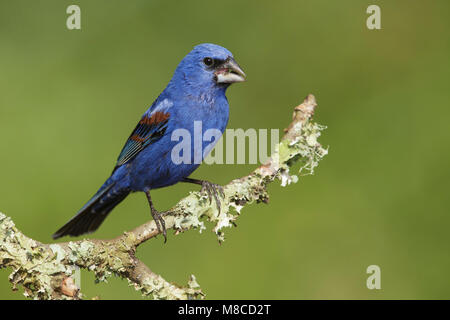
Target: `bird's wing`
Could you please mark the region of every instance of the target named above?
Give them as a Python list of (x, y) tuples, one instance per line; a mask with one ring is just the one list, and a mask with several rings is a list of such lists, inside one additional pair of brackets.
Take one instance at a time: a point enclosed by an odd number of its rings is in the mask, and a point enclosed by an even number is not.
[(119, 156), (113, 172), (120, 166), (130, 161), (140, 152), (148, 146), (161, 138), (165, 133), (170, 116), (169, 110), (172, 104), (167, 98), (161, 102), (156, 104), (147, 112), (143, 116), (134, 130), (129, 137)]

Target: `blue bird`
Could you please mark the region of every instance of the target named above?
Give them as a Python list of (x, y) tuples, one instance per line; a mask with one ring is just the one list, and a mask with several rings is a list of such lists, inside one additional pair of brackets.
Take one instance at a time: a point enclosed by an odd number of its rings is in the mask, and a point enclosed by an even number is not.
[(195, 183), (202, 186), (202, 191), (207, 193), (211, 202), (213, 196), (220, 211), (220, 204), (218, 194), (223, 192), (220, 186), (207, 181), (188, 178), (215, 144), (218, 138), (211, 142), (203, 141), (201, 154), (195, 147), (195, 143), (191, 143), (191, 152), (187, 155), (190, 161), (174, 161), (172, 152), (178, 141), (171, 136), (178, 129), (185, 129), (193, 137), (195, 123), (201, 123), (203, 132), (209, 129), (216, 130), (221, 135), (225, 130), (229, 116), (229, 106), (225, 93), (230, 84), (245, 81), (246, 75), (234, 59), (230, 51), (220, 46), (212, 44), (200, 44), (185, 56), (176, 69), (169, 84), (144, 114), (124, 145), (111, 175), (92, 198), (84, 205), (78, 213), (53, 235), (54, 240), (67, 235), (76, 236), (96, 231), (110, 211), (132, 192), (145, 192), (149, 203), (151, 214), (159, 231), (167, 241), (163, 213), (155, 209), (150, 194), (151, 190), (168, 186), (181, 182)]

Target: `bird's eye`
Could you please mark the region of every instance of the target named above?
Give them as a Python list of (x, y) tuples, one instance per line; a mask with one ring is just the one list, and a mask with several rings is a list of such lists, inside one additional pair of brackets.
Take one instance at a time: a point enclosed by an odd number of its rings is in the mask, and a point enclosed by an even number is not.
[(214, 61), (212, 58), (208, 57), (207, 57), (203, 59), (203, 63), (207, 66), (208, 66), (208, 67), (213, 65)]

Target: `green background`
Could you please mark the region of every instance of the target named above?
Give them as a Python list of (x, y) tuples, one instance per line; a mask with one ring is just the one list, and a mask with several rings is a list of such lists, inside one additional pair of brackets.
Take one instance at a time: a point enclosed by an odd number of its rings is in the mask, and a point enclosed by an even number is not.
[[(50, 242), (52, 233), (69, 219), (90, 197), (109, 175), (120, 149), (142, 114), (164, 88), (179, 61), (196, 43), (211, 42), (228, 47), (248, 75), (248, 82), (231, 86), (227, 93), (231, 108), (229, 128), (285, 128), (289, 122), (293, 108), (309, 93), (314, 93), (319, 104), (314, 120), (329, 127), (319, 141), (330, 146), (329, 153), (313, 175), (302, 178), (298, 184), (283, 188), (277, 183), (270, 187), (270, 205), (255, 205), (245, 208), (236, 228), (226, 230), (226, 241), (219, 246), (209, 224), (206, 232), (191, 231), (179, 236), (170, 235), (166, 245), (160, 237), (140, 246), (137, 255), (154, 271), (171, 281), (185, 284), (190, 274), (195, 274), (208, 299), (349, 299), (450, 298), (449, 139), (450, 1), (219, 1), (0, 1), (0, 210), (11, 217), (24, 233), (42, 242)], [(104, 238), (114, 237), (148, 220), (150, 216), (145, 196), (141, 193), (131, 195), (117, 207), (93, 237)], [(82, 289), (87, 297), (99, 296), (104, 299), (141, 298), (123, 279), (111, 278), (107, 284), (94, 284), (92, 273), (82, 272)], [(250, 171), (255, 165), (203, 165), (193, 176), (223, 184)], [(154, 192), (153, 197), (159, 210), (168, 208), (197, 186), (177, 185)], [(66, 27), (66, 9), (71, 3), (81, 6), (82, 30), (69, 31)], [(366, 9), (371, 3), (381, 6), (381, 30), (367, 30)], [(0, 299), (23, 299), (21, 291), (13, 293), (7, 280), (9, 270), (0, 270)], [(381, 290), (368, 290), (366, 268), (373, 264), (381, 266)]]

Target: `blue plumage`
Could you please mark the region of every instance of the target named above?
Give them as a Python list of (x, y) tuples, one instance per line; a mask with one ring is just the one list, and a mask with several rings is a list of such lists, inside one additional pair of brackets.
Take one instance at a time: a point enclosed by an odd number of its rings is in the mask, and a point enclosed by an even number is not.
[[(172, 138), (177, 129), (187, 130), (194, 141), (195, 124), (201, 124), (202, 132), (213, 129), (223, 133), (228, 122), (229, 108), (225, 92), (231, 83), (245, 81), (245, 75), (228, 50), (220, 46), (212, 44), (203, 44), (195, 47), (178, 65), (171, 80), (165, 89), (145, 113), (131, 134), (120, 154), (112, 174), (99, 190), (73, 218), (53, 235), (54, 239), (67, 235), (75, 236), (95, 231), (106, 217), (109, 212), (131, 192), (146, 192), (152, 215), (160, 231), (165, 234), (164, 221), (154, 208), (150, 195), (150, 190), (171, 185), (181, 181), (200, 184), (209, 195), (215, 197), (218, 205), (217, 192), (220, 187), (206, 181), (187, 178), (199, 165), (199, 157), (202, 161), (204, 154), (195, 148), (195, 143), (191, 143), (190, 161), (178, 163), (172, 159), (172, 151), (179, 142)], [(201, 139), (202, 150), (218, 141), (209, 142)]]

